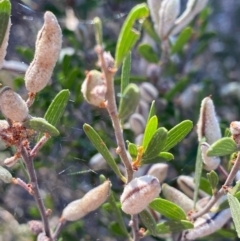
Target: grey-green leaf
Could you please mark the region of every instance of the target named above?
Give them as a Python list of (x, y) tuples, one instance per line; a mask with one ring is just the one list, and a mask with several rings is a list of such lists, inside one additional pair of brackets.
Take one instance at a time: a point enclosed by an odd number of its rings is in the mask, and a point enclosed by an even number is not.
[(172, 128), (172, 129), (168, 131), (168, 137), (165, 145), (163, 150), (161, 151), (167, 151), (169, 150), (182, 140), (191, 130), (193, 126), (193, 125), (192, 121), (188, 120), (185, 120), (180, 123)]
[(235, 227), (236, 230), (238, 235), (238, 238), (240, 238), (240, 217), (239, 219), (240, 215), (240, 204), (237, 198), (232, 195), (233, 194), (228, 193), (227, 197), (228, 197), (229, 206), (230, 206), (231, 213)]
[[(121, 95), (123, 95), (125, 88), (128, 86), (129, 82), (131, 67), (131, 53), (130, 51), (124, 59), (122, 67), (121, 80)], [(122, 100), (121, 98), (120, 101)]]
[(115, 64), (117, 68), (120, 66), (123, 60), (128, 53), (134, 45), (138, 39), (139, 39), (140, 35), (139, 31), (134, 28), (134, 25), (136, 21), (144, 19), (148, 17), (149, 13), (148, 7), (144, 2), (143, 4), (139, 4), (137, 5), (131, 10), (122, 27), (118, 38), (115, 57)]
[(153, 49), (149, 44), (145, 43), (140, 43), (142, 44), (139, 44), (137, 49), (139, 54), (147, 61), (151, 63), (157, 63), (159, 62), (159, 58)]
[(151, 104), (150, 110), (149, 111), (148, 120), (147, 123), (155, 114), (155, 100), (153, 100)]
[(146, 149), (149, 143), (157, 129), (158, 124), (158, 120), (157, 116), (153, 116), (148, 122), (145, 129), (144, 134), (142, 145), (144, 148), (145, 149)]
[(151, 235), (155, 236), (157, 235), (156, 228), (156, 222), (154, 218), (152, 216), (147, 210), (143, 210), (139, 215), (140, 215), (140, 218), (145, 227), (146, 227), (151, 234)]
[(162, 127), (158, 129), (157, 129), (151, 139), (145, 151), (144, 152), (142, 159), (145, 160), (153, 159), (153, 158), (157, 157), (162, 150), (165, 145), (167, 139), (168, 133), (166, 129)]
[(191, 229), (195, 227), (194, 226), (193, 223), (190, 222), (185, 220), (181, 220), (179, 221), (168, 221), (157, 224), (157, 233), (160, 234), (177, 233), (187, 229)]
[(208, 150), (207, 153), (208, 156), (222, 156), (229, 155), (238, 150), (237, 145), (233, 139), (229, 137), (225, 137), (218, 140), (211, 145)]
[(151, 164), (163, 162), (168, 161), (170, 161), (174, 159), (174, 155), (172, 153), (166, 152), (160, 152), (160, 154), (156, 157), (152, 159), (143, 159), (141, 163), (144, 164)]
[(219, 182), (219, 178), (216, 172), (212, 170), (210, 173), (207, 173), (207, 177), (211, 186), (212, 192), (213, 196), (214, 195), (217, 189), (218, 184)]
[(155, 198), (149, 205), (149, 207), (156, 211), (160, 213), (164, 216), (170, 219), (178, 221), (187, 219), (186, 215), (183, 209), (175, 204), (175, 203), (169, 201), (161, 198)]
[(137, 145), (128, 141), (127, 140), (128, 150), (128, 151), (132, 158), (136, 158), (138, 153), (137, 146)]
[(122, 96), (121, 95), (121, 99), (119, 107), (119, 112), (118, 117), (122, 120), (126, 119), (128, 117), (135, 111), (140, 99), (140, 92), (139, 88), (136, 84), (130, 83), (125, 89)]
[(85, 133), (88, 137), (91, 142), (95, 147), (98, 151), (104, 158), (108, 164), (119, 178), (124, 182), (126, 182), (126, 178), (121, 174), (115, 161), (109, 151), (105, 143), (94, 129), (94, 128), (87, 124), (83, 124), (83, 129)]
[(5, 36), (8, 25), (10, 19), (11, 9), (11, 2), (8, 0), (1, 0), (0, 3), (0, 48), (2, 44)]
[(38, 132), (44, 133), (48, 133), (51, 136), (57, 136), (59, 135), (59, 131), (56, 128), (56, 127), (49, 123), (46, 119), (37, 117), (33, 117), (23, 123), (23, 125), (27, 128), (32, 129)]
[(12, 176), (10, 172), (6, 169), (1, 166), (0, 167), (0, 180), (4, 181), (6, 183), (11, 183), (12, 181)]

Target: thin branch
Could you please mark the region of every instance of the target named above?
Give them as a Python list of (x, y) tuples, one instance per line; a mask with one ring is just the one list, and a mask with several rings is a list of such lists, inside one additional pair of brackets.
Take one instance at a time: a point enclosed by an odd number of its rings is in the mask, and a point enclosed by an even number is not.
[(221, 197), (226, 193), (226, 187), (228, 187), (231, 185), (232, 185), (234, 179), (237, 173), (240, 168), (240, 152), (238, 152), (238, 155), (232, 168), (224, 184), (220, 190), (213, 196), (212, 197), (205, 207), (198, 211), (198, 212), (191, 215), (191, 218), (194, 220), (208, 212), (212, 207), (219, 199)]
[(46, 134), (44, 134), (44, 135), (38, 142), (31, 151), (30, 154), (31, 157), (34, 157), (42, 146), (47, 142), (50, 137), (50, 135)]
[(106, 101), (107, 99), (107, 105), (106, 107), (111, 118), (114, 130), (117, 143), (118, 144), (117, 153), (120, 157), (125, 167), (127, 174), (127, 183), (130, 182), (133, 178), (133, 170), (130, 162), (128, 158), (125, 146), (125, 144), (121, 127), (120, 121), (118, 117), (118, 113), (117, 108), (115, 96), (114, 83), (113, 78), (116, 72), (116, 70), (107, 66), (107, 63), (105, 62), (103, 49), (99, 46), (98, 45), (96, 49), (101, 64), (101, 68), (106, 80), (107, 88)]
[(44, 204), (40, 195), (36, 173), (33, 164), (33, 158), (31, 157), (30, 156), (28, 152), (24, 146), (22, 146), (21, 149), (21, 154), (24, 161), (30, 177), (30, 181), (32, 186), (33, 193), (32, 194), (34, 197), (38, 207), (43, 223), (45, 233), (48, 238), (49, 236), (50, 241), (52, 241), (52, 239), (49, 225), (48, 218), (46, 212), (46, 210)]
[(138, 219), (138, 215), (136, 214), (131, 216), (132, 217), (132, 221), (131, 225), (133, 234), (133, 241), (139, 241), (141, 237), (139, 236), (139, 232)]
[(57, 238), (65, 222), (59, 221), (59, 222), (56, 228), (52, 237), (53, 241), (57, 240)]

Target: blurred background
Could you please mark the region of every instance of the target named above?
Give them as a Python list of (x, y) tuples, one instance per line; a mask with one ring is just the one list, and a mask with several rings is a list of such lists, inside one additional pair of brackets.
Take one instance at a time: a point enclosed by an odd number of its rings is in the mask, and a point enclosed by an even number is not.
[[(119, 195), (122, 189), (122, 184), (104, 164), (99, 167), (91, 159), (97, 152), (84, 133), (81, 126), (85, 123), (89, 123), (97, 130), (110, 149), (116, 148), (114, 133), (106, 110), (93, 107), (84, 101), (81, 92), (81, 85), (85, 77), (85, 72), (96, 68), (97, 57), (94, 50), (95, 42), (93, 19), (96, 15), (101, 18), (103, 25), (103, 37), (106, 50), (114, 56), (117, 39), (122, 25), (131, 8), (142, 1), (138, 0), (66, 0), (18, 1), (12, 0), (12, 26), (6, 59), (9, 65), (5, 64), (4, 69), (0, 71), (0, 80), (2, 84), (10, 86), (24, 98), (28, 98), (24, 83), (24, 73), (33, 58), (36, 36), (43, 23), (43, 15), (46, 10), (51, 11), (57, 16), (63, 32), (63, 46), (59, 60), (53, 74), (51, 84), (38, 94), (34, 103), (30, 110), (30, 115), (43, 117), (51, 101), (60, 90), (69, 89), (71, 93), (70, 100), (58, 127), (61, 135), (51, 139), (41, 150), (35, 159), (35, 163), (41, 191), (47, 207), (52, 209), (51, 224), (55, 227), (62, 210), (68, 203), (81, 197), (86, 192), (99, 184), (99, 175), (103, 174), (112, 181), (114, 191)], [(156, 104), (158, 117), (161, 125), (169, 129), (183, 120), (188, 119), (192, 120), (195, 127), (198, 119), (201, 100), (207, 96), (211, 96), (216, 106), (216, 111), (220, 121), (223, 135), (230, 122), (240, 119), (240, 84), (239, 80), (240, 72), (240, 2), (231, 0), (210, 1), (206, 9), (192, 21), (193, 35), (183, 49), (171, 56), (167, 66), (162, 70), (157, 62), (145, 58), (139, 52), (137, 46), (142, 43), (146, 43), (152, 46), (160, 60), (161, 55), (160, 44), (147, 34), (147, 25), (142, 30), (142, 36), (132, 53), (132, 67), (130, 81), (140, 85), (145, 82), (152, 83), (157, 91)], [(36, 220), (40, 218), (33, 199), (26, 191), (17, 186), (0, 184), (0, 241), (21, 240), (36, 240), (35, 236), (29, 234), (26, 223), (31, 220)], [(66, 224), (61, 234), (62, 240), (102, 240), (107, 241), (126, 240), (114, 225), (114, 218), (107, 203), (104, 207), (90, 214), (81, 221)], [(176, 159), (169, 163), (167, 180), (163, 181), (175, 186), (178, 175), (191, 175), (194, 170), (198, 143), (195, 128), (182, 143), (173, 148), (172, 152)], [(125, 139), (134, 142), (141, 132), (135, 131), (127, 123), (124, 133)], [(12, 175), (27, 180), (23, 167), (20, 163), (11, 168)], [(121, 70), (118, 70), (115, 81), (117, 101), (119, 101), (120, 79)], [(0, 163), (7, 157), (13, 155), (12, 150), (8, 148), (0, 151)], [(145, 100), (145, 105), (139, 106), (137, 112), (143, 116), (148, 112), (149, 104)], [(159, 238), (147, 237), (143, 240), (166, 240)], [(181, 0), (182, 12), (186, 5), (187, 0)], [(149, 167), (142, 168), (141, 173), (146, 172)], [(222, 160), (227, 168), (227, 160)], [(33, 146), (36, 141), (32, 139)], [(121, 161), (116, 157), (117, 163)]]

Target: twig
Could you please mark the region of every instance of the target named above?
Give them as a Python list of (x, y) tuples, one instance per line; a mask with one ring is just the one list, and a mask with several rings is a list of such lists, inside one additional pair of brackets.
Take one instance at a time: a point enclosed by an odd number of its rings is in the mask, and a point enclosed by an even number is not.
[(59, 222), (56, 228), (52, 237), (53, 241), (55, 241), (57, 238), (64, 224), (64, 222), (60, 221)]
[(27, 106), (30, 107), (34, 102), (36, 94), (31, 92), (28, 93), (28, 98), (26, 102)]
[(22, 146), (21, 149), (21, 154), (24, 161), (30, 177), (30, 181), (32, 186), (33, 193), (32, 194), (34, 197), (38, 207), (43, 223), (45, 233), (48, 238), (49, 236), (49, 240), (52, 241), (52, 239), (49, 224), (47, 216), (45, 210), (46, 210), (44, 204), (40, 195), (36, 173), (33, 164), (33, 158), (31, 157), (30, 156), (28, 152), (24, 146)]
[(131, 181), (133, 178), (133, 170), (130, 162), (127, 155), (126, 149), (120, 122), (118, 115), (117, 107), (115, 98), (114, 83), (113, 78), (116, 72), (116, 70), (107, 66), (107, 65), (104, 58), (104, 52), (102, 48), (103, 47), (97, 46), (96, 49), (101, 65), (102, 73), (103, 71), (106, 80), (107, 88), (106, 101), (107, 99), (107, 105), (106, 107), (111, 118), (114, 130), (117, 143), (118, 144), (117, 153), (120, 157), (125, 167), (127, 174), (127, 183)]
[(133, 237), (133, 241), (139, 241), (140, 239), (139, 233), (138, 220), (138, 215), (136, 214), (131, 216), (132, 220), (131, 227), (132, 227)]
[(46, 134), (44, 134), (44, 135), (38, 142), (31, 151), (30, 154), (31, 157), (34, 157), (42, 146), (47, 142), (50, 137), (50, 135)]
[(224, 184), (220, 190), (213, 196), (212, 197), (205, 207), (200, 210), (196, 213), (193, 213), (190, 218), (194, 220), (208, 212), (211, 208), (219, 199), (221, 197), (226, 193), (226, 187), (227, 187), (233, 184), (232, 183), (237, 173), (240, 168), (240, 152), (238, 152), (238, 155), (232, 168)]

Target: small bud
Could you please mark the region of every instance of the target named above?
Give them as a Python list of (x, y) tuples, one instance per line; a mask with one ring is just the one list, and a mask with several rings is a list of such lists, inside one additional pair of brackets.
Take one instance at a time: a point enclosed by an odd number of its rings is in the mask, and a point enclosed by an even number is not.
[(161, 7), (159, 11), (159, 19), (158, 32), (161, 39), (163, 40), (167, 38), (169, 34), (169, 32), (173, 26), (176, 19), (180, 12), (180, 1), (178, 0), (163, 0)]
[(10, 14), (11, 12), (11, 4), (9, 0), (1, 0), (0, 3), (0, 25), (1, 23), (0, 30), (0, 69), (2, 68), (3, 62), (6, 55), (6, 51), (8, 44), (10, 30), (11, 24)]
[(126, 185), (120, 199), (122, 206), (122, 210), (126, 213), (131, 215), (139, 213), (146, 208), (151, 201), (158, 196), (161, 190), (160, 184), (157, 178), (154, 177), (149, 175), (146, 175), (141, 177), (133, 179), (131, 182)]
[(210, 97), (205, 97), (207, 98), (204, 98), (201, 105), (199, 121), (198, 120), (197, 129), (198, 138), (199, 142), (204, 136), (206, 138), (206, 142), (211, 145), (212, 144), (216, 141), (221, 138), (221, 133), (219, 123), (215, 112), (215, 108), (213, 102)]
[(202, 154), (202, 158), (204, 163), (204, 169), (208, 171), (214, 170), (217, 169), (217, 168), (220, 164), (220, 158), (218, 157), (209, 157), (207, 156), (207, 152), (210, 146), (208, 143), (204, 142), (201, 145)]
[(106, 82), (104, 78), (102, 73), (96, 70), (91, 70), (93, 71), (88, 72), (86, 78), (82, 84), (81, 91), (86, 101), (95, 106), (102, 107), (106, 106), (105, 105), (104, 103), (105, 101), (105, 96), (107, 91)]
[(141, 96), (146, 102), (150, 103), (158, 97), (158, 91), (151, 83), (145, 82), (140, 85), (140, 90)]
[(54, 14), (48, 11), (44, 15), (44, 24), (41, 30), (39, 31), (36, 42), (36, 48), (35, 52), (34, 59), (30, 65), (25, 75), (25, 84), (28, 91), (35, 93), (40, 91), (46, 86), (50, 79), (55, 65), (58, 59), (61, 48), (62, 42), (62, 34), (61, 29)]
[(28, 108), (26, 103), (21, 97), (21, 96), (14, 92), (11, 88), (6, 86), (7, 87), (2, 88), (0, 92), (0, 108), (3, 115), (13, 121), (23, 122), (24, 121), (28, 118)]
[(11, 183), (12, 181), (12, 176), (10, 172), (6, 169), (1, 166), (0, 167), (0, 180), (4, 181), (6, 183)]
[(135, 113), (130, 116), (129, 121), (131, 129), (135, 134), (136, 135), (138, 135), (144, 132), (144, 127), (145, 129), (146, 122), (143, 116), (137, 113)]
[(90, 212), (95, 210), (107, 200), (109, 194), (111, 183), (108, 179), (107, 181), (106, 181), (102, 184), (88, 192), (85, 196), (81, 199), (76, 200), (68, 204), (64, 209), (61, 218), (62, 222), (64, 220), (71, 221), (75, 221), (83, 217)]
[(36, 220), (32, 220), (28, 222), (28, 224), (32, 233), (35, 235), (37, 235), (41, 233), (42, 231), (43, 233), (43, 225), (41, 221)]
[(167, 175), (168, 169), (168, 165), (164, 163), (159, 163), (152, 165), (148, 172), (148, 175), (154, 176), (154, 177), (158, 178), (158, 179), (160, 183), (164, 181)]
[(163, 184), (162, 187), (162, 192), (165, 198), (170, 201), (173, 202), (179, 206), (187, 213), (191, 210), (195, 209), (194, 208), (194, 204), (193, 200), (192, 200), (187, 196), (186, 195), (175, 188), (170, 186), (166, 184)]

